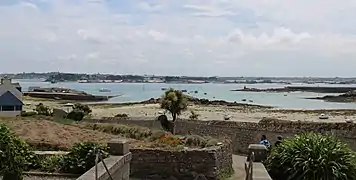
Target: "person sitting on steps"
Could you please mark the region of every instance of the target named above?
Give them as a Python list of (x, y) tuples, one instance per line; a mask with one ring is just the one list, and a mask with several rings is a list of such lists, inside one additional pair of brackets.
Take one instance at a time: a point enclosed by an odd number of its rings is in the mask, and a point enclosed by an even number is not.
[(270, 147), (270, 143), (267, 139), (266, 135), (262, 135), (261, 138), (260, 142), (259, 143), (259, 144), (263, 144), (264, 145), (268, 148)]

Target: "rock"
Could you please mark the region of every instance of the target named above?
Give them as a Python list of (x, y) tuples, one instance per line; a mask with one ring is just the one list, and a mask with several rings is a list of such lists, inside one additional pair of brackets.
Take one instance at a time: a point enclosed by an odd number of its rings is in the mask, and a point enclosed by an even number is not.
[(68, 115), (67, 114), (64, 110), (55, 108), (53, 110), (53, 117), (56, 118), (64, 118)]

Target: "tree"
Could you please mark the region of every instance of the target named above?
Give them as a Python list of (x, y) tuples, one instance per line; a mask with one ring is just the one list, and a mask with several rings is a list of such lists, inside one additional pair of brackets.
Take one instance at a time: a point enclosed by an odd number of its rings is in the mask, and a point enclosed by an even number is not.
[(300, 135), (296, 135), (294, 138), (286, 139), (278, 147), (273, 147), (271, 153), (266, 161), (266, 165), (273, 179), (280, 180), (308, 180), (312, 179), (325, 180), (356, 180), (356, 158), (355, 154), (346, 144), (341, 142), (331, 135), (324, 135), (312, 133), (305, 133)]
[[(182, 112), (187, 109), (188, 103), (187, 99), (188, 99), (186, 95), (184, 95), (181, 91), (170, 88), (170, 89), (167, 90), (162, 97), (160, 103), (161, 108), (165, 109), (165, 110), (170, 112), (172, 116), (173, 120), (172, 119), (173, 125), (179, 115), (181, 115)], [(175, 130), (174, 126), (172, 132), (174, 135), (174, 128)]]

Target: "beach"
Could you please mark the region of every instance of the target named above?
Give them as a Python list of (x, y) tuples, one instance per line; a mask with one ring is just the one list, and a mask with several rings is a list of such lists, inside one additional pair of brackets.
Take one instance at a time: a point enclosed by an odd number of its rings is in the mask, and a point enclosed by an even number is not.
[[(179, 117), (182, 119), (189, 119), (192, 110), (199, 115), (198, 120), (222, 120), (223, 122), (225, 116), (230, 116), (229, 122), (230, 121), (257, 122), (264, 118), (274, 118), (282, 120), (297, 121), (329, 122), (344, 122), (348, 119), (352, 120), (356, 120), (356, 110), (338, 109), (340, 110), (290, 110), (269, 108), (250, 106), (245, 106), (239, 105), (235, 106), (217, 105), (202, 105), (190, 104), (187, 110), (182, 113)], [(163, 111), (158, 104), (112, 104), (108, 103), (106, 104), (102, 104), (90, 105), (92, 117), (94, 118), (113, 117), (118, 114), (126, 114), (131, 117), (152, 117), (152, 119), (160, 115)], [(63, 105), (67, 102), (53, 100), (33, 98), (24, 97), (24, 111), (30, 111), (34, 109), (36, 104), (41, 103), (52, 108), (59, 108), (69, 112), (70, 108)], [(321, 114), (327, 115), (330, 119), (318, 119)], [(169, 112), (167, 114), (170, 119)]]

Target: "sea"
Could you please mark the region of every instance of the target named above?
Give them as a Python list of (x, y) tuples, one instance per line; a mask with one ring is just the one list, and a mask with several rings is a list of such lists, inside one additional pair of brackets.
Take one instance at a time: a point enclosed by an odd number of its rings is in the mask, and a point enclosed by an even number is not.
[[(356, 109), (356, 103), (341, 103), (327, 102), (320, 100), (305, 99), (312, 97), (321, 97), (327, 95), (340, 95), (338, 94), (315, 93), (305, 92), (277, 93), (265, 92), (252, 92), (230, 91), (236, 89), (240, 89), (244, 87), (251, 88), (272, 88), (285, 87), (285, 84), (218, 84), (214, 83), (200, 84), (175, 84), (153, 83), (89, 83), (67, 82), (61, 82), (53, 84), (48, 82), (44, 82), (40, 80), (28, 79), (22, 79), (20, 80), (12, 80), (15, 82), (19, 82), (25, 92), (28, 88), (33, 86), (42, 87), (62, 87), (85, 91), (85, 92), (97, 95), (118, 95), (118, 96), (110, 99), (107, 103), (122, 103), (143, 101), (152, 98), (159, 98), (164, 92), (163, 88), (172, 88), (180, 90), (187, 90), (190, 96), (212, 100), (222, 100), (231, 102), (235, 102), (262, 105), (272, 106), (279, 109)], [(352, 86), (356, 87), (356, 85), (349, 85), (307, 84), (292, 84), (292, 85), (315, 86)], [(100, 92), (98, 91), (103, 88), (111, 90), (111, 92)]]

